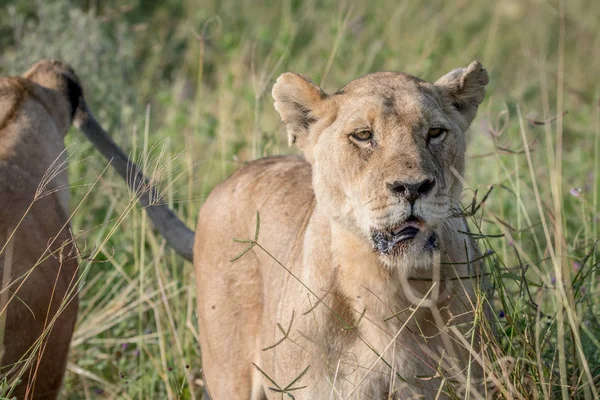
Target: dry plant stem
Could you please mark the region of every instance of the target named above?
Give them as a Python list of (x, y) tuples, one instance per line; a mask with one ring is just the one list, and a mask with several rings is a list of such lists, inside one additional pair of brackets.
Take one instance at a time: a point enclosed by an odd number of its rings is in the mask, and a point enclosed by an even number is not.
[[(551, 176), (551, 184), (554, 200), (554, 215), (555, 219), (554, 236), (554, 248), (556, 256), (554, 262), (554, 266), (557, 282), (561, 293), (564, 297), (563, 304), (559, 303), (557, 313), (559, 365), (561, 389), (563, 400), (567, 400), (569, 395), (567, 378), (568, 378), (566, 365), (567, 359), (565, 344), (566, 337), (563, 307), (569, 307), (573, 304), (570, 300), (569, 289), (564, 283), (566, 278), (570, 280), (570, 273), (567, 264), (563, 258), (563, 237), (562, 214), (562, 198), (561, 194), (562, 178), (562, 118), (559, 118), (556, 125), (555, 159), (554, 170)], [(562, 112), (563, 96), (564, 54), (565, 17), (564, 12), (564, 3), (562, 0), (558, 2), (560, 6), (559, 42), (558, 49), (559, 53), (558, 57), (557, 98), (557, 113)]]
[[(522, 214), (526, 222), (529, 227), (533, 226), (533, 222), (528, 213), (527, 208), (523, 200), (523, 198), (517, 195), (521, 193), (521, 182), (518, 174), (516, 174), (517, 178), (512, 180), (510, 172), (504, 164), (498, 152), (496, 152), (495, 155), (498, 163), (509, 181), (517, 194), (516, 197), (516, 200), (518, 204), (517, 211), (518, 209), (518, 215)], [(542, 254), (541, 246), (536, 235), (533, 239), (538, 254)]]
[(352, 14), (353, 7), (351, 4), (347, 9), (345, 14), (342, 18), (343, 9), (340, 9), (340, 16), (338, 24), (338, 32), (326, 66), (324, 71), (323, 76), (320, 82), (320, 86), (324, 87), (328, 76), (334, 61), (336, 55), (344, 36), (349, 19)]
[(0, 309), (4, 311), (0, 311), (0, 361), (5, 351), (3, 346), (4, 341), (7, 313), (8, 296), (9, 296), (8, 286), (10, 282), (12, 269), (14, 250), (14, 243), (16, 239), (11, 239), (11, 235), (14, 230), (10, 228), (6, 231), (7, 242), (4, 248), (4, 267), (2, 279), (2, 290), (0, 293)]
[[(253, 124), (252, 133), (252, 157), (255, 159), (264, 156), (264, 148), (262, 149), (260, 155), (258, 146), (262, 135), (261, 126), (261, 110), (260, 103), (263, 96), (273, 79), (275, 72), (278, 71), (280, 66), (286, 57), (286, 53), (281, 54), (273, 67), (268, 71), (268, 65), (275, 49), (276, 48), (271, 49), (266, 59), (265, 66), (261, 72), (259, 77), (256, 77), (256, 65), (255, 58), (256, 48), (254, 47), (252, 51), (251, 72), (253, 84), (254, 98)], [(279, 35), (281, 35), (283, 28), (281, 28)]]
[[(536, 315), (535, 336), (535, 340), (536, 360), (539, 376), (540, 381), (540, 385), (542, 389), (543, 395), (545, 399), (550, 399), (550, 394), (546, 386), (547, 386), (546, 382), (544, 379), (544, 370), (541, 352), (541, 343), (540, 339), (541, 331), (540, 333), (541, 326), (540, 322), (541, 316), (541, 308), (538, 308)], [(538, 294), (537, 301), (540, 305), (543, 294), (542, 290)]]
[[(152, 307), (153, 311), (156, 321), (156, 326), (158, 339), (160, 362), (162, 367), (162, 371), (168, 371), (168, 368), (166, 356), (166, 346), (164, 342), (164, 335), (162, 331), (161, 316), (160, 308), (156, 305)], [(175, 398), (173, 391), (169, 382), (169, 378), (168, 374), (160, 374), (166, 389), (168, 399), (171, 400)]]
[[(600, 189), (599, 184), (600, 186), (600, 97), (596, 101), (596, 105), (594, 113), (595, 115), (595, 126), (594, 133), (595, 131), (594, 152), (594, 183), (592, 187), (593, 192), (592, 209), (592, 215), (600, 215), (600, 209), (598, 199), (598, 193)], [(597, 218), (592, 218), (593, 230), (593, 238), (599, 238), (600, 232), (598, 232), (598, 226), (600, 222)], [(596, 270), (595, 268), (591, 275), (591, 281), (596, 283)], [(592, 265), (596, 265), (599, 260), (595, 258), (597, 253), (593, 252)], [(595, 284), (591, 289), (597, 292), (596, 288), (598, 284)]]
[[(142, 299), (144, 294), (145, 276), (145, 249), (144, 249), (146, 241), (146, 213), (142, 212), (140, 217), (141, 221), (140, 234), (140, 243), (139, 252), (140, 256), (139, 261), (139, 298)], [(147, 105), (145, 114), (144, 137), (142, 152), (142, 171), (148, 171), (148, 143), (149, 129), (150, 105)], [(140, 336), (139, 349), (140, 347), (139, 364), (140, 371), (143, 369), (145, 347), (143, 339), (143, 314), (144, 312), (141, 301), (138, 308), (138, 335)], [(140, 386), (139, 395), (140, 400), (144, 398), (144, 390), (143, 386)]]
[[(164, 259), (164, 248), (161, 248), (161, 254), (155, 254), (155, 261), (154, 263), (157, 282), (159, 287), (160, 295), (169, 324), (168, 326), (175, 341), (176, 348), (181, 361), (181, 366), (185, 371), (185, 363), (183, 347), (180, 340), (176, 325), (173, 311), (171, 308), (164, 283), (164, 278), (160, 268), (161, 266), (160, 260)], [(193, 383), (190, 374), (186, 373), (185, 375), (189, 387), (193, 387)], [(192, 400), (196, 399), (195, 392), (190, 391)], [(157, 329), (160, 324), (157, 323)]]

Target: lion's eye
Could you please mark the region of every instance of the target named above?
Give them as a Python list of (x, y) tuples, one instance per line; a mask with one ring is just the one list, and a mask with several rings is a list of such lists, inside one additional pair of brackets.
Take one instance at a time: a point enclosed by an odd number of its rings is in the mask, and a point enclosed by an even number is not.
[(433, 128), (429, 129), (428, 133), (428, 137), (431, 139), (439, 138), (440, 137), (445, 133), (446, 133), (446, 129), (438, 127), (439, 128)]
[(358, 131), (352, 133), (351, 136), (355, 139), (362, 142), (371, 140), (373, 136), (373, 135), (371, 131), (367, 129), (362, 130)]

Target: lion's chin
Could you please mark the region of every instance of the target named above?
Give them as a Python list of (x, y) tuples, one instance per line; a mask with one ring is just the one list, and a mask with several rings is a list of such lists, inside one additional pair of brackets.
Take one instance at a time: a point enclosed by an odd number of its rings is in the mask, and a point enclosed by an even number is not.
[(395, 235), (391, 233), (378, 231), (373, 233), (371, 239), (374, 251), (379, 257), (383, 264), (389, 268), (428, 269), (433, 266), (433, 253), (439, 250), (438, 243), (438, 237), (435, 231), (427, 230), (428, 231), (410, 232), (399, 235)]

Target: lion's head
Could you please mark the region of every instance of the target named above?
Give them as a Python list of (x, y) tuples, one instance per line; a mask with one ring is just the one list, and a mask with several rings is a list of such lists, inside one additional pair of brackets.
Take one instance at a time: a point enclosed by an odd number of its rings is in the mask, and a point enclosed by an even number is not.
[(82, 90), (80, 82), (76, 74), (70, 66), (60, 61), (54, 60), (41, 60), (34, 65), (22, 76), (25, 78), (49, 90), (49, 91), (42, 92), (36, 94), (43, 97), (42, 102), (53, 105), (47, 109), (55, 120), (59, 125), (59, 129), (66, 134), (75, 114), (76, 110), (82, 99)]
[(430, 264), (431, 254), (437, 247), (439, 234), (456, 207), (462, 186), (456, 175), (464, 173), (465, 133), (476, 114), (477, 108), (484, 98), (489, 76), (480, 63), (475, 61), (467, 67), (453, 70), (433, 84), (403, 73), (384, 72), (371, 74), (355, 80), (333, 95), (327, 95), (307, 77), (292, 73), (282, 74), (273, 88), (275, 106), (286, 125), (290, 141), (303, 151), (313, 170), (313, 185), (318, 205), (335, 221), (370, 243), (386, 266)]

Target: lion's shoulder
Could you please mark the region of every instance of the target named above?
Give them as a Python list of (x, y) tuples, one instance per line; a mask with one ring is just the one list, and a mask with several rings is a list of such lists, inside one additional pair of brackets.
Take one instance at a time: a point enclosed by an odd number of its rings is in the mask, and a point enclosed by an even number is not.
[(284, 216), (284, 209), (297, 209), (304, 205), (311, 204), (314, 198), (314, 192), (312, 186), (312, 173), (310, 164), (301, 156), (287, 155), (267, 157), (249, 162), (240, 168), (227, 179), (215, 187), (207, 199), (204, 209), (214, 208), (223, 210), (227, 209), (226, 213), (248, 209), (269, 208), (270, 214)]

